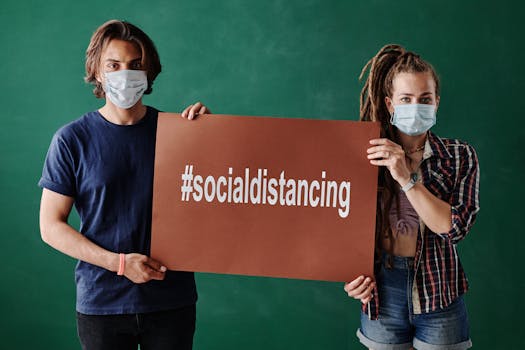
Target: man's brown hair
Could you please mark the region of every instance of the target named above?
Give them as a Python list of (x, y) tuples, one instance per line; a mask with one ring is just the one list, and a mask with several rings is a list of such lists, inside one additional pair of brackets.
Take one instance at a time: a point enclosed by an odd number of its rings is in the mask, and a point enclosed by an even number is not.
[(157, 50), (152, 40), (139, 28), (128, 22), (117, 20), (110, 20), (99, 27), (92, 36), (88, 47), (86, 51), (86, 75), (84, 79), (86, 82), (94, 85), (93, 92), (98, 99), (106, 96), (101, 83), (97, 79), (97, 74), (99, 73), (101, 56), (102, 52), (111, 40), (117, 39), (127, 41), (133, 43), (141, 53), (141, 63), (147, 73), (148, 83), (148, 87), (144, 94), (150, 94), (152, 91), (152, 86), (155, 79), (161, 71), (161, 64)]

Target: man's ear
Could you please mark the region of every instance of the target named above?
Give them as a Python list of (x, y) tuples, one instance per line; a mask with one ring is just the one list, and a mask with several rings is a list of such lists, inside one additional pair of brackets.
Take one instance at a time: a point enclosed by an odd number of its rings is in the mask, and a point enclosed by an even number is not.
[(101, 66), (99, 66), (95, 73), (95, 78), (98, 83), (103, 84), (104, 76), (103, 70)]

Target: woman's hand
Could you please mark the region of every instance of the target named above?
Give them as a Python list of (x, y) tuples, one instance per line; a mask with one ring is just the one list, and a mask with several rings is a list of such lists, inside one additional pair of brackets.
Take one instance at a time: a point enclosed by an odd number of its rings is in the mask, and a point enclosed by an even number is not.
[(410, 179), (410, 171), (407, 165), (404, 151), (402, 147), (388, 139), (384, 138), (380, 139), (373, 139), (368, 142), (374, 146), (367, 149), (368, 156), (367, 157), (372, 165), (381, 166), (386, 166), (394, 180), (398, 182), (400, 186), (406, 185)]
[[(430, 192), (423, 184), (417, 183), (412, 190), (407, 192), (407, 197), (410, 203), (420, 218), (431, 231), (440, 234), (449, 232), (452, 228), (452, 222), (451, 205)], [(406, 185), (410, 180), (410, 170), (407, 165), (405, 154), (401, 146), (396, 144), (388, 139), (370, 139), (370, 144), (375, 145), (367, 149), (368, 157), (372, 165), (383, 166), (387, 167), (394, 180), (398, 182), (400, 186)]]
[(210, 114), (211, 112), (207, 107), (200, 102), (198, 102), (194, 104), (189, 106), (185, 109), (184, 110), (181, 115), (182, 117), (191, 120), (197, 117), (197, 115), (202, 114)]
[(140, 254), (132, 253), (130, 254), (126, 254), (125, 261), (124, 276), (130, 280), (135, 283), (143, 283), (147, 282), (151, 280), (163, 280), (165, 276), (166, 267), (157, 261), (147, 256)]
[(344, 289), (346, 293), (347, 291), (348, 296), (361, 301), (364, 304), (368, 303), (373, 297), (372, 291), (376, 284), (370, 277), (360, 276), (351, 282), (345, 284)]

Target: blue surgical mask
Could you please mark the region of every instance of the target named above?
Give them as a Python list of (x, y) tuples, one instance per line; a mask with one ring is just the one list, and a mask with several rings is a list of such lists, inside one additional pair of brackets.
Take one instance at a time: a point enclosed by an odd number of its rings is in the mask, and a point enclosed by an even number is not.
[(420, 104), (403, 104), (401, 105), (394, 105), (394, 112), (391, 117), (390, 123), (395, 126), (403, 133), (412, 136), (421, 135), (430, 129), (436, 122), (436, 105)]
[(121, 108), (126, 109), (130, 108), (136, 104), (140, 99), (142, 97), (148, 86), (147, 76), (145, 71), (137, 70), (118, 70), (120, 71), (108, 72), (105, 73), (105, 81), (104, 88), (106, 95), (112, 103)]

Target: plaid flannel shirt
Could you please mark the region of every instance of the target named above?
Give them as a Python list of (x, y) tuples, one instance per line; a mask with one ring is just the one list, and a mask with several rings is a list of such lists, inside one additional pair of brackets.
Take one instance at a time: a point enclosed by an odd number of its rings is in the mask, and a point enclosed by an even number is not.
[[(460, 261), (456, 248), (457, 243), (463, 239), (472, 227), (479, 209), (479, 168), (477, 156), (473, 147), (464, 142), (454, 139), (440, 138), (429, 131), (426, 143), (421, 169), (422, 182), (429, 191), (439, 198), (451, 204), (451, 213), (452, 227), (450, 231), (445, 233), (434, 233), (426, 226), (418, 234), (414, 266), (415, 274), (412, 293), (413, 297), (413, 309), (415, 314), (426, 313), (447, 307), (459, 296), (465, 293), (468, 288), (468, 282)], [(370, 319), (377, 319), (380, 312), (380, 301), (376, 287), (373, 292), (373, 299), (367, 304), (363, 305), (363, 311), (368, 314)]]

